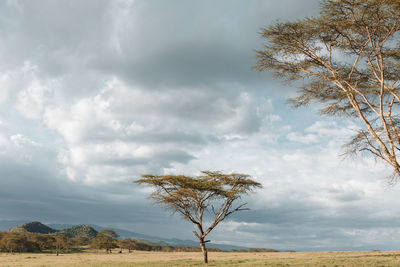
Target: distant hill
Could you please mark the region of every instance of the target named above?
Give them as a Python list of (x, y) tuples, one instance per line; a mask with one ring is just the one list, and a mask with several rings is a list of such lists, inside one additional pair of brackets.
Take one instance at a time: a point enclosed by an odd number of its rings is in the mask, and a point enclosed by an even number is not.
[(59, 230), (58, 231), (59, 234), (62, 234), (68, 237), (75, 237), (90, 238), (88, 239), (94, 238), (96, 237), (98, 232), (93, 228), (87, 225), (78, 225), (80, 226), (75, 226), (70, 228)]
[[(198, 240), (190, 240), (172, 239), (164, 238), (142, 234), (122, 229), (111, 227), (105, 227), (91, 224), (89, 225), (85, 225), (57, 224), (50, 224), (46, 225), (39, 222), (32, 222), (19, 225), (8, 230), (12, 232), (21, 232), (44, 233), (58, 233), (63, 234), (69, 237), (82, 237), (90, 239), (96, 237), (98, 231), (106, 229), (114, 230), (118, 234), (120, 239), (130, 238), (158, 245), (163, 245), (183, 247), (184, 246), (198, 247), (199, 245)], [(235, 250), (248, 249), (248, 247), (238, 246), (223, 244), (208, 243), (207, 246), (211, 248), (216, 248), (224, 250)], [(11, 226), (21, 222), (19, 221), (12, 221), (0, 220), (0, 231), (5, 230)]]
[(47, 234), (55, 233), (58, 231), (56, 230), (51, 228), (41, 223), (42, 222), (31, 222), (22, 224), (12, 228), (7, 231), (10, 232), (19, 233), (24, 232), (36, 233)]
[(71, 238), (72, 237), (78, 237), (87, 238), (91, 239), (96, 237), (98, 232), (93, 228), (87, 225), (72, 226), (72, 227), (65, 229), (57, 230), (50, 227), (39, 222), (28, 222), (30, 223), (25, 223), (9, 229), (8, 232), (20, 233), (25, 232), (33, 233), (48, 234), (61, 234)]
[[(106, 227), (90, 224), (90, 226), (99, 232), (100, 231), (107, 229), (113, 230), (119, 235), (119, 239), (124, 239), (129, 238), (142, 241), (156, 245), (173, 246), (181, 247), (185, 246), (194, 247), (198, 247), (200, 243), (196, 240), (184, 240), (180, 239), (172, 238), (171, 239), (142, 234), (122, 229), (111, 227)], [(212, 248), (217, 248), (223, 250), (235, 250), (248, 249), (248, 247), (238, 246), (223, 244), (207, 243), (207, 247)], [(55, 229), (59, 229), (70, 228), (74, 225), (64, 224), (49, 224), (49, 226)]]
[(6, 231), (11, 228), (17, 225), (20, 225), (29, 222), (28, 220), (0, 220), (0, 231)]

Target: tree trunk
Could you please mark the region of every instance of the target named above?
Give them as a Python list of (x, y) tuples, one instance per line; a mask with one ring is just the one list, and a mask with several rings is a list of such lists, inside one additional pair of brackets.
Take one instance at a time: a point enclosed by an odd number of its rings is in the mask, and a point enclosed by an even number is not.
[(206, 264), (208, 263), (208, 260), (207, 249), (205, 245), (204, 239), (200, 239), (200, 246), (202, 251), (203, 257), (203, 263)]

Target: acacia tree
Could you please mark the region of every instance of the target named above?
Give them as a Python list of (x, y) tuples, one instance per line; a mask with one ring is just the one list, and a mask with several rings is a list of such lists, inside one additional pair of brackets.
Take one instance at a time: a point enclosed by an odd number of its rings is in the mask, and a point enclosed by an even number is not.
[(400, 0), (325, 0), (320, 3), (320, 16), (293, 22), (277, 22), (262, 30), (262, 36), (267, 42), (263, 50), (256, 51), (257, 64), (255, 68), (260, 71), (270, 70), (279, 78), (288, 81), (302, 81), (303, 86), (299, 88), (297, 96), (289, 100), (296, 108), (313, 102), (319, 102), (322, 106), (320, 113), (328, 115), (341, 115), (358, 118), (364, 127), (354, 135), (347, 145), (346, 153), (367, 152), (387, 163), (394, 171), (394, 178), (400, 178), (399, 154), (400, 150), (400, 119), (399, 115), (400, 95), (399, 79), (400, 75)]
[(132, 250), (137, 248), (137, 241), (133, 239), (122, 239), (124, 240), (120, 240), (119, 243), (120, 248), (128, 249), (128, 253), (131, 253)]
[(119, 236), (119, 235), (115, 233), (115, 231), (107, 229), (100, 231), (97, 235), (92, 241), (92, 245), (93, 247), (106, 250), (106, 253), (110, 253), (112, 252), (112, 248), (116, 248), (117, 247), (117, 243), (116, 238), (120, 237)]
[(13, 253), (17, 251), (22, 252), (24, 248), (26, 243), (27, 243), (27, 239), (25, 235), (22, 235), (18, 233), (9, 233), (2, 238), (2, 244), (8, 252)]
[[(194, 231), (195, 236), (198, 238), (203, 255), (203, 262), (208, 263), (207, 249), (205, 244), (211, 240), (204, 240), (208, 234), (222, 221), (235, 212), (248, 209), (243, 207), (248, 203), (241, 203), (234, 207), (234, 202), (240, 199), (242, 195), (249, 193), (254, 189), (261, 186), (261, 184), (250, 179), (250, 175), (233, 173), (231, 174), (224, 174), (220, 172), (203, 171), (201, 176), (195, 177), (180, 175), (166, 175), (162, 176), (150, 175), (142, 175), (142, 179), (136, 180), (135, 183), (146, 184), (156, 189), (150, 196), (150, 198), (172, 210), (180, 214), (186, 219), (193, 223), (197, 227), (197, 231)], [(204, 219), (209, 214), (212, 223), (208, 226), (205, 225)], [(206, 210), (210, 213), (205, 214)]]
[(42, 234), (36, 233), (34, 234), (28, 234), (27, 236), (29, 240), (35, 243), (39, 246), (40, 250), (43, 251), (52, 247), (52, 244), (54, 240), (54, 237), (50, 235), (46, 234)]
[(20, 252), (31, 252), (40, 251), (40, 248), (38, 244), (28, 239), (28, 235), (25, 233), (5, 233), (7, 234), (3, 235), (0, 243), (1, 247), (4, 247), (6, 251), (11, 252), (9, 253)]
[(59, 256), (59, 253), (63, 250), (68, 248), (69, 246), (69, 241), (67, 237), (63, 235), (56, 235), (53, 241), (53, 245), (56, 250), (56, 255)]

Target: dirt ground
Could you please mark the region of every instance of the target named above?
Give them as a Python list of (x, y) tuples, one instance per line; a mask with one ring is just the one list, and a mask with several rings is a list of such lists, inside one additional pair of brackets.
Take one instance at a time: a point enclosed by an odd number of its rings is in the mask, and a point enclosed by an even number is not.
[[(201, 262), (202, 256), (200, 252), (150, 252), (138, 251), (118, 253), (106, 254), (102, 251), (97, 253), (85, 253), (63, 254), (57, 256), (54, 254), (30, 253), (20, 253), (16, 254), (0, 253), (0, 266), (202, 266)], [(378, 252), (274, 252), (262, 253), (240, 252), (209, 252), (210, 266), (314, 266), (352, 266), (356, 267), (363, 266), (400, 266), (400, 252)]]

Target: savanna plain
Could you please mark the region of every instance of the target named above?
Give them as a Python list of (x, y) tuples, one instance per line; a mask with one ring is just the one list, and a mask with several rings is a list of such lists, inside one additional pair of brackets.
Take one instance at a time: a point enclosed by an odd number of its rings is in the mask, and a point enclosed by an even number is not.
[[(255, 253), (251, 252), (209, 252), (209, 261), (208, 266), (271, 266), (275, 267), (282, 266), (319, 266), (330, 267), (349, 266), (353, 267), (366, 266), (400, 266), (400, 251), (373, 251), (371, 252), (259, 252)], [(18, 254), (4, 253), (0, 253), (0, 266), (99, 266), (204, 266), (201, 260), (202, 257), (201, 252), (152, 252), (138, 251), (118, 253), (116, 252), (107, 255), (103, 252), (93, 252), (62, 254), (58, 256), (54, 254), (36, 253), (16, 253)]]

